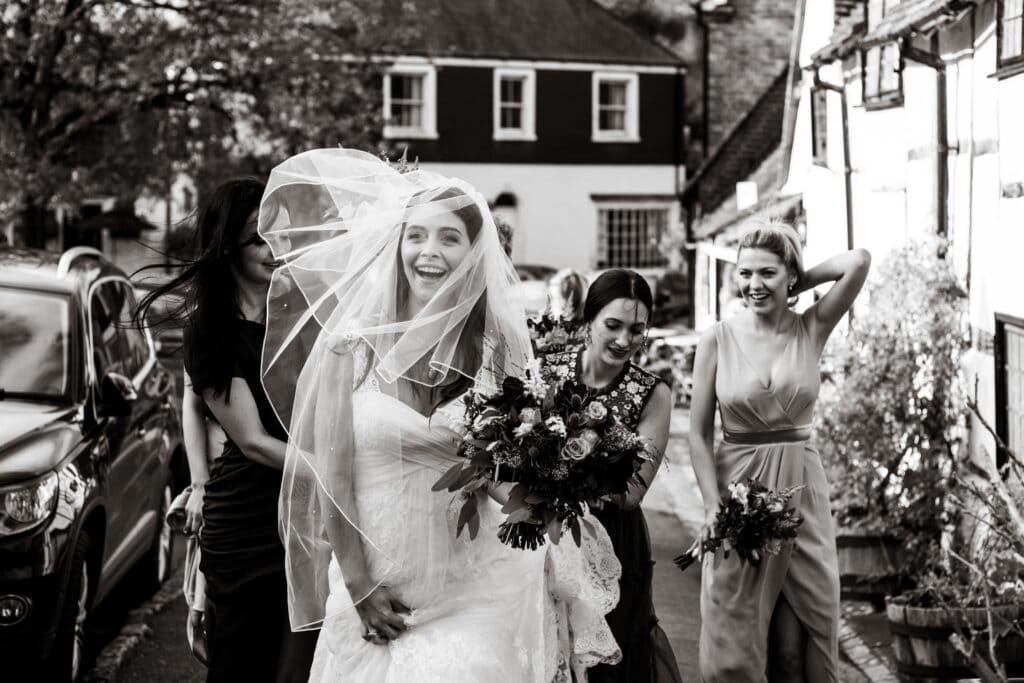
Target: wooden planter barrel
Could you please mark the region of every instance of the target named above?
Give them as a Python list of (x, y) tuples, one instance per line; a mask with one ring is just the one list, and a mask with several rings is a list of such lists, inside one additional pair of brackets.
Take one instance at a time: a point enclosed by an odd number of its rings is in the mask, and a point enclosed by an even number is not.
[[(954, 631), (953, 625), (964, 630), (968, 625), (980, 631), (987, 628), (988, 620), (986, 610), (981, 608), (953, 609), (912, 607), (887, 599), (886, 610), (897, 668), (903, 681), (939, 681), (970, 677), (975, 675), (965, 658), (953, 647), (948, 638)], [(998, 641), (996, 648), (997, 656), (1011, 674), (1019, 673), (1024, 660), (1024, 638), (1012, 631)], [(994, 612), (1010, 621), (1019, 623), (1024, 617), (1024, 605), (1011, 605), (993, 608)], [(976, 646), (988, 651), (988, 639), (978, 639)]]
[(837, 537), (838, 564), (843, 598), (873, 601), (878, 609), (883, 608), (885, 595), (898, 593), (904, 586), (898, 571), (903, 564), (904, 554), (902, 541), (892, 536), (842, 530), (838, 530)]

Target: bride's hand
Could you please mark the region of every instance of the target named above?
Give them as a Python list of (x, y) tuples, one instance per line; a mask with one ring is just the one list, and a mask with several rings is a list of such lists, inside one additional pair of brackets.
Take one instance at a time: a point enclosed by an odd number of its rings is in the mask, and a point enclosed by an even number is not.
[(375, 644), (383, 644), (388, 641), (396, 638), (408, 628), (401, 615), (410, 613), (410, 609), (391, 595), (389, 589), (382, 584), (374, 590), (365, 598), (356, 605), (356, 609), (367, 633), (363, 638)]

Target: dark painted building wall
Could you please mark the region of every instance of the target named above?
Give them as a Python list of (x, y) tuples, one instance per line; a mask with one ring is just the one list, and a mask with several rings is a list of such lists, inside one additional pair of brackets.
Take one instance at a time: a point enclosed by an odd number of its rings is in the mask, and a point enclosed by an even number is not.
[(639, 143), (596, 143), (591, 141), (592, 73), (587, 71), (536, 70), (536, 141), (494, 141), (493, 136), (493, 68), (444, 66), (437, 68), (437, 140), (392, 140), (398, 149), (408, 144), (410, 157), (429, 162), (579, 164), (682, 164), (684, 76), (680, 74), (639, 74)]

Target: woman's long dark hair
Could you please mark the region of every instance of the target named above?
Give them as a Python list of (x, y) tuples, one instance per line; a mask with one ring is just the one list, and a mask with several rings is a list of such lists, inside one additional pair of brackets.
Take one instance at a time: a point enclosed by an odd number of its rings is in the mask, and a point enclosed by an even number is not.
[(154, 325), (173, 320), (188, 325), (192, 345), (203, 352), (205, 386), (195, 386), (196, 390), (212, 388), (215, 394), (229, 396), (235, 348), (231, 341), (238, 338), (240, 325), (237, 298), (237, 284), (231, 264), (238, 265), (239, 257), (238, 243), (247, 220), (259, 208), (265, 185), (258, 178), (242, 177), (225, 181), (213, 191), (208, 199), (199, 209), (195, 218), (195, 241), (197, 256), (182, 265), (182, 272), (144, 297), (136, 311), (133, 321), (138, 325), (147, 325), (147, 315), (156, 300), (171, 294), (181, 294), (183, 302)]

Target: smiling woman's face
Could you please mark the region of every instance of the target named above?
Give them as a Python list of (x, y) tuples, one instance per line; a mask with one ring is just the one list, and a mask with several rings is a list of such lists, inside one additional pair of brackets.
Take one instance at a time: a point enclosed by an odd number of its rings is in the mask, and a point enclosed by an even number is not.
[(469, 253), (472, 245), (465, 222), (453, 213), (447, 212), (436, 214), (425, 208), (412, 210), (406, 221), (402, 236), (401, 247), (402, 267), (410, 288), (410, 303), (418, 309), (423, 308), (439, 290), (452, 272), (456, 270)]
[(645, 305), (637, 299), (619, 298), (612, 301), (599, 311), (590, 325), (591, 333), (591, 346), (605, 363), (612, 366), (621, 365), (628, 361), (641, 347), (648, 328), (649, 312)]
[(749, 308), (756, 314), (769, 314), (780, 308), (786, 308), (788, 299), (788, 288), (796, 280), (795, 276), (789, 273), (782, 259), (773, 252), (759, 248), (744, 248), (739, 253), (734, 276), (741, 295)]

